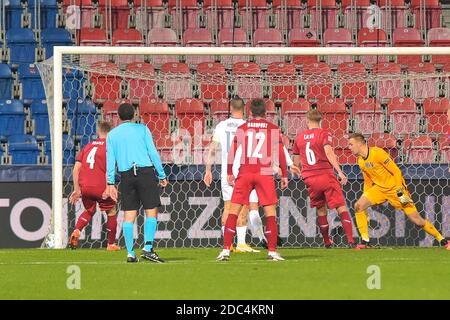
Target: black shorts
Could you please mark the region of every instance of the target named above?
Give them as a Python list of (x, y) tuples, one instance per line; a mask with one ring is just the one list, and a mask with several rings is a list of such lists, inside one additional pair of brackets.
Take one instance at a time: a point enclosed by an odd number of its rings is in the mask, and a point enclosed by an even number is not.
[(133, 169), (120, 173), (121, 179), (119, 187), (121, 203), (121, 210), (125, 211), (138, 210), (142, 205), (144, 209), (152, 209), (161, 206), (160, 197), (160, 190), (159, 181), (156, 176), (153, 167), (146, 167), (144, 168), (138, 168), (136, 177), (134, 174)]

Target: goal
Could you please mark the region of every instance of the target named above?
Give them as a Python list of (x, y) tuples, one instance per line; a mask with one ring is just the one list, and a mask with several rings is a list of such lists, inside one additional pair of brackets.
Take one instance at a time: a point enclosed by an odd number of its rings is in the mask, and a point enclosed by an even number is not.
[[(450, 67), (444, 62), (450, 54), (450, 47), (319, 47), (315, 48), (255, 47), (54, 47), (54, 57), (38, 65), (45, 88), (51, 129), (51, 147), (47, 153), (48, 163), (52, 165), (52, 221), (44, 246), (64, 249), (77, 218), (83, 210), (81, 202), (72, 208), (67, 199), (72, 189), (71, 171), (76, 153), (88, 142), (96, 137), (97, 120), (107, 120), (118, 125), (117, 106), (123, 102), (131, 102), (136, 108), (136, 121), (146, 124), (150, 129), (163, 161), (170, 183), (163, 193), (156, 239), (159, 247), (209, 247), (221, 244), (220, 216), (223, 206), (220, 190), (220, 154), (216, 154), (213, 185), (208, 189), (202, 181), (208, 146), (216, 123), (229, 116), (228, 99), (239, 95), (247, 104), (253, 98), (265, 98), (268, 110), (267, 117), (283, 129), (286, 146), (290, 149), (294, 138), (305, 126), (305, 112), (311, 108), (318, 108), (324, 115), (322, 126), (330, 130), (334, 137), (333, 145), (350, 182), (343, 190), (350, 209), (362, 192), (362, 178), (354, 157), (347, 148), (346, 134), (359, 131), (366, 136), (370, 145), (383, 147), (393, 156), (403, 172), (410, 190), (420, 212), (436, 225), (445, 236), (450, 236), (450, 201), (448, 165), (449, 149), (445, 139), (450, 89)], [(280, 193), (279, 210), (280, 234), (285, 246), (319, 247), (323, 242), (316, 226), (315, 210), (310, 209), (306, 189), (301, 179), (290, 179), (288, 188)], [(400, 246), (432, 246), (433, 240), (416, 228), (400, 213), (387, 206), (382, 205), (369, 210), (371, 237), (381, 245)], [(104, 246), (106, 237), (103, 227), (104, 215), (97, 213), (89, 227), (82, 232), (81, 247), (94, 248)], [(328, 217), (333, 238), (337, 245), (343, 243), (344, 233), (333, 210)], [(118, 237), (121, 242), (121, 212), (119, 202)], [(136, 237), (143, 224), (142, 214), (136, 223)], [(144, 241), (137, 237), (137, 245)]]

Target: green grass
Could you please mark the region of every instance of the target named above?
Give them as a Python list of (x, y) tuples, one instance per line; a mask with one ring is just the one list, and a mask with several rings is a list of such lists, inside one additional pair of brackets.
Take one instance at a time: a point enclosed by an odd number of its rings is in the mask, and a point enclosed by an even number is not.
[[(165, 264), (153, 264), (148, 262), (125, 264), (125, 252), (107, 252), (103, 250), (16, 250), (0, 250), (0, 299), (450, 299), (450, 252), (440, 248), (418, 248), (400, 249), (385, 248), (356, 251), (341, 249), (281, 249), (280, 253), (288, 260), (281, 262), (266, 261), (266, 253), (252, 254), (233, 254), (229, 262), (214, 262), (219, 249), (161, 249), (157, 252), (169, 262)], [(71, 265), (78, 265), (81, 271), (81, 290), (67, 290), (66, 282), (69, 276), (66, 269)], [(381, 271), (381, 290), (369, 290), (366, 285), (369, 275), (366, 268), (371, 265), (378, 265)]]

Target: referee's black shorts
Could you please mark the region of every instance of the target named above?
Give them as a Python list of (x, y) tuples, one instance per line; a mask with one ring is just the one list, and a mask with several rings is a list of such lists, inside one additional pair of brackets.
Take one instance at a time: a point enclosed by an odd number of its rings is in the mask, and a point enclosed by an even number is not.
[(121, 179), (119, 187), (121, 203), (121, 210), (125, 211), (138, 210), (142, 205), (144, 210), (151, 209), (161, 206), (160, 197), (160, 190), (159, 181), (156, 176), (153, 167), (146, 167), (142, 168), (137, 168), (136, 176), (133, 169), (120, 173)]

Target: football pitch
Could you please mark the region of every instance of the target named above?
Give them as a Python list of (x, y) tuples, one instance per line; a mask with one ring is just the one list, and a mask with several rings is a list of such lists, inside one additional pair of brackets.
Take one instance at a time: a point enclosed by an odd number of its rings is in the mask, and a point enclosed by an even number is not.
[[(83, 249), (73, 250), (59, 250), (23, 249), (0, 250), (0, 299), (214, 299), (415, 299), (450, 299), (450, 252), (441, 248), (387, 248), (356, 251), (348, 249), (279, 249), (287, 261), (275, 262), (266, 260), (266, 252), (256, 253), (233, 254), (229, 262), (216, 262), (215, 258), (220, 249), (160, 249), (156, 251), (168, 262), (164, 264), (145, 262), (128, 265), (125, 261), (126, 251), (114, 252)], [(74, 288), (74, 283), (79, 284), (79, 289)], [(368, 289), (374, 285), (380, 288)]]

